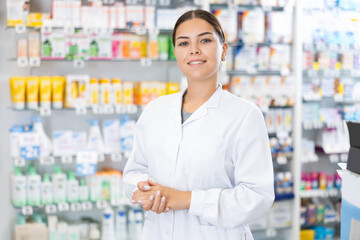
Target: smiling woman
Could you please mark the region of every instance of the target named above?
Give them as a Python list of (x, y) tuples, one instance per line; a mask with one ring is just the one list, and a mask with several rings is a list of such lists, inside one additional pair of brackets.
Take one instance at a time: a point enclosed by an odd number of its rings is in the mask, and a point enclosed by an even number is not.
[(253, 237), (247, 224), (265, 216), (274, 199), (273, 182), (273, 169), (267, 132), (261, 111), (253, 104), (224, 91), (219, 83), (220, 62), (225, 59), (228, 48), (223, 31), (218, 21), (211, 13), (201, 10), (194, 10), (184, 14), (177, 20), (173, 33), (174, 54), (180, 69), (187, 78), (188, 88), (183, 92), (158, 98), (147, 105), (136, 125), (133, 151), (124, 171), (125, 192), (134, 204), (139, 202), (148, 213), (143, 230), (142, 239), (157, 240), (167, 238), (177, 240), (189, 239), (206, 240), (218, 239), (239, 240), (251, 240)]

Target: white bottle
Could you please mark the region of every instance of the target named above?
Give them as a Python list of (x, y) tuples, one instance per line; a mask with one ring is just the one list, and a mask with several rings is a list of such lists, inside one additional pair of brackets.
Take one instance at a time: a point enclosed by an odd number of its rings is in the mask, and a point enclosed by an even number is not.
[(119, 240), (126, 240), (128, 236), (127, 229), (127, 228), (126, 210), (124, 206), (121, 206), (117, 208), (116, 213), (115, 221), (116, 223), (115, 229), (116, 233), (116, 239)]
[(79, 201), (81, 202), (88, 201), (89, 199), (89, 187), (88, 187), (84, 178), (82, 178), (81, 180), (80, 178), (79, 194)]
[(141, 207), (136, 207), (134, 210), (135, 221), (134, 224), (134, 233), (135, 239), (140, 239), (142, 234), (143, 224), (143, 214), (141, 209), (139, 208)]
[(14, 170), (14, 172), (12, 176), (12, 204), (16, 207), (26, 206), (26, 178), (23, 174), (22, 176), (21, 170), (19, 167), (15, 167)]
[(43, 179), (42, 185), (41, 188), (41, 200), (42, 204), (49, 204), (53, 203), (53, 186), (51, 181), (50, 180), (50, 175), (48, 174), (44, 174)]
[(103, 159), (105, 147), (104, 148), (104, 143), (99, 125), (99, 121), (95, 119), (91, 120), (90, 121), (91, 126), (89, 132), (88, 146), (87, 146), (89, 150), (92, 150), (98, 152), (100, 158), (99, 161), (102, 161)]
[(34, 166), (30, 165), (28, 168), (27, 183), (27, 201), (28, 205), (32, 206), (36, 206), (40, 205), (41, 201), (41, 179), (40, 175), (37, 174)]
[(52, 177), (53, 183), (54, 203), (62, 203), (67, 201), (67, 181), (66, 174), (64, 174), (59, 166), (55, 165), (54, 168), (54, 172)]
[(68, 202), (78, 202), (79, 200), (79, 184), (78, 180), (77, 180), (74, 172), (68, 172), (67, 192), (67, 198)]
[(35, 116), (34, 118), (33, 131), (38, 133), (39, 134), (40, 142), (40, 156), (43, 157), (47, 157), (51, 155), (53, 151), (53, 144), (49, 137), (46, 134), (43, 127), (41, 117), (39, 116)]
[(113, 208), (107, 207), (104, 211), (103, 216), (102, 231), (102, 235), (101, 240), (115, 240), (114, 221), (114, 213), (112, 209)]

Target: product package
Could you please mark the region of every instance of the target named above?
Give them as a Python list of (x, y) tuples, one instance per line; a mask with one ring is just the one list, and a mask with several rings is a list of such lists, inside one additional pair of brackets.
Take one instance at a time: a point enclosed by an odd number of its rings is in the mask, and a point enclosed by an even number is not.
[(293, 18), (292, 20), (293, 13), (284, 11), (285, 12), (270, 12), (266, 14), (266, 41), (270, 43), (291, 43), (292, 41), (292, 30)]
[(239, 14), (238, 19), (238, 39), (243, 42), (246, 43), (260, 43), (264, 42), (265, 38), (265, 16), (263, 10), (260, 8), (256, 8), (252, 10), (241, 11), (237, 14)]

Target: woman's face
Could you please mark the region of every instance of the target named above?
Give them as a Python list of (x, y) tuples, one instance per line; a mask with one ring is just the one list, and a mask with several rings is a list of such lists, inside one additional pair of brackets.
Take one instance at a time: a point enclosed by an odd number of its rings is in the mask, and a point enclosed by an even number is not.
[(221, 59), (225, 57), (227, 49), (227, 44), (222, 44), (212, 25), (211, 25), (203, 19), (195, 18), (184, 22), (178, 27), (176, 32), (174, 53), (179, 67), (188, 80), (193, 81), (200, 81), (215, 77), (216, 79), (220, 67)]

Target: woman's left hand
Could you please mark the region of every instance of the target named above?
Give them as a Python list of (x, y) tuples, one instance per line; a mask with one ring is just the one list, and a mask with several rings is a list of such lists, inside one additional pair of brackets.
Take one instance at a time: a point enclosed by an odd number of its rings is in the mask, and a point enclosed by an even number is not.
[(172, 188), (163, 186), (155, 182), (148, 180), (150, 186), (150, 190), (145, 191), (139, 190), (135, 191), (132, 199), (132, 203), (141, 203), (145, 210), (151, 210), (158, 213), (162, 212), (166, 212), (171, 209), (172, 210), (182, 210), (190, 208), (191, 196), (191, 191), (179, 191)]

